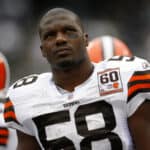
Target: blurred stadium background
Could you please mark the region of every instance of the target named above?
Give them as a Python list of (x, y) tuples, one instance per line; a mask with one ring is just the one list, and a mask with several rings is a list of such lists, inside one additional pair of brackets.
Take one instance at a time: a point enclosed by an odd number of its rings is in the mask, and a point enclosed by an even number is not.
[(74, 11), (79, 14), (85, 26), (86, 30), (89, 34), (89, 40), (97, 36), (106, 35), (110, 35), (115, 36), (126, 42), (126, 43), (135, 55), (148, 59), (150, 62), (150, 53), (149, 49), (150, 45), (150, 0), (128, 0), (124, 1), (118, 0), (45, 0), (41, 1), (33, 0), (0, 0), (1, 4), (0, 5), (0, 51), (2, 51), (8, 59), (11, 69), (11, 83), (18, 79), (24, 76), (34, 73), (39, 73), (49, 71), (49, 66), (45, 59), (41, 57), (40, 47), (39, 49), (40, 44), (37, 29), (38, 22), (41, 16), (49, 9), (55, 7), (63, 7), (68, 8)]

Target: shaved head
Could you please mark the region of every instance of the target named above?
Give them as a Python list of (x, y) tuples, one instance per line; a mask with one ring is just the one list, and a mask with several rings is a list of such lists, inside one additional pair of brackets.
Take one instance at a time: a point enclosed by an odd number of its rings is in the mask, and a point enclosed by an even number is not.
[(62, 16), (66, 15), (67, 16), (71, 16), (72, 18), (73, 19), (78, 23), (82, 30), (83, 32), (84, 30), (83, 25), (81, 21), (79, 16), (73, 12), (67, 9), (63, 8), (54, 8), (52, 9), (51, 9), (43, 15), (43, 16), (40, 21), (39, 26), (39, 33), (41, 33), (41, 29), (43, 28), (43, 25), (50, 23), (49, 17), (50, 18), (51, 17)]

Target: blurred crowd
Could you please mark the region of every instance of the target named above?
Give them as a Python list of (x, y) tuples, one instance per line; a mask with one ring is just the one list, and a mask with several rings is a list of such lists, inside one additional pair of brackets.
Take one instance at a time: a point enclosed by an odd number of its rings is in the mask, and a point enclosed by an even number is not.
[(134, 54), (150, 60), (150, 54), (149, 50), (150, 44), (150, 32), (149, 28), (150, 24), (150, 4), (149, 0), (128, 0), (124, 1), (116, 0), (108, 0), (110, 1), (102, 0), (61, 0), (50, 1), (46, 0), (42, 1), (28, 0), (1, 0), (0, 11), (0, 49), (6, 56), (10, 65), (11, 71), (11, 82), (24, 76), (34, 73), (39, 73), (44, 71), (48, 71), (49, 67), (47, 62), (42, 58), (40, 50), (40, 44), (39, 39), (37, 35), (38, 33), (37, 29), (38, 25), (38, 21), (42, 14), (52, 7), (63, 7), (71, 9), (81, 16), (85, 25), (86, 29), (89, 34), (89, 40), (97, 36), (106, 35), (112, 35), (117, 37), (125, 41)]

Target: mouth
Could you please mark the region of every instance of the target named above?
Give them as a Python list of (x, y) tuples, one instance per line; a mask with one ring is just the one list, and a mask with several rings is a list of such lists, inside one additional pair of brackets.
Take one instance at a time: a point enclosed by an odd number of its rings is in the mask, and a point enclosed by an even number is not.
[(70, 55), (72, 52), (71, 48), (63, 47), (65, 48), (60, 48), (55, 51), (55, 54), (59, 56), (63, 56)]

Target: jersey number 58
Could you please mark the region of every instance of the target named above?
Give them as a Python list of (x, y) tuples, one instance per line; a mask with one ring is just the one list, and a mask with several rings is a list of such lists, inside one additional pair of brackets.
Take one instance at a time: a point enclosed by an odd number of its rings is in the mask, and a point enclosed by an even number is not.
[[(116, 127), (116, 124), (114, 112), (112, 107), (111, 104), (110, 104), (103, 100), (96, 102), (79, 106), (75, 112), (74, 115), (75, 121), (75, 125), (77, 133), (78, 134), (83, 137), (83, 138), (80, 143), (80, 149), (83, 150), (92, 150), (92, 142), (95, 142), (107, 139), (109, 140), (111, 147), (112, 150), (122, 150), (122, 143), (120, 137), (115, 133), (111, 131)], [(59, 124), (72, 121), (71, 120), (69, 110), (62, 110), (64, 111), (55, 112), (47, 114), (33, 118), (33, 120), (38, 130), (38, 134), (41, 142), (43, 146), (46, 150), (50, 149), (53, 150), (74, 150), (76, 149), (74, 143), (66, 136), (65, 135), (59, 138), (54, 139), (47, 141), (46, 138), (47, 138), (46, 134), (46, 127), (53, 125)], [(104, 127), (90, 130), (88, 128), (88, 123), (86, 119), (89, 115), (99, 114), (97, 113), (101, 113), (104, 119), (105, 125)], [(99, 145), (99, 149), (100, 147), (102, 145)]]

